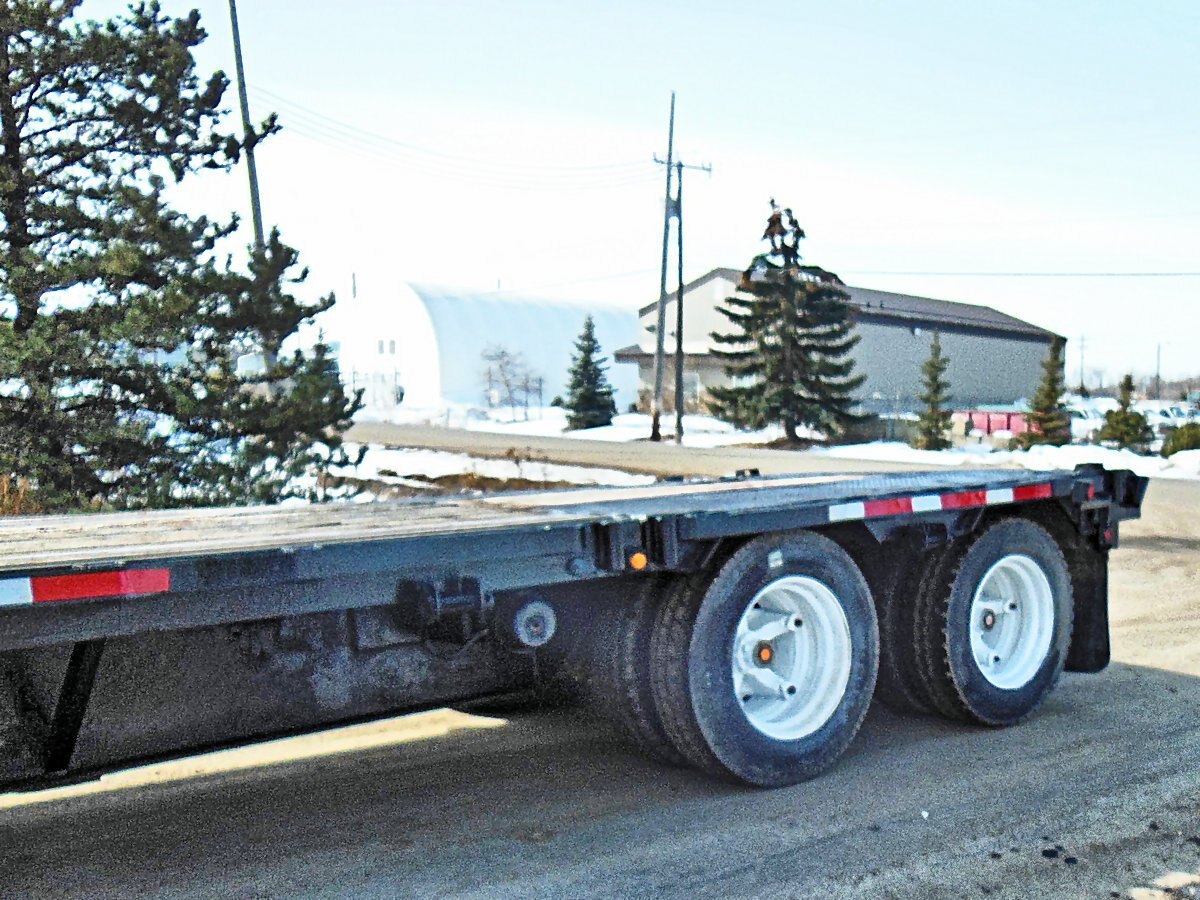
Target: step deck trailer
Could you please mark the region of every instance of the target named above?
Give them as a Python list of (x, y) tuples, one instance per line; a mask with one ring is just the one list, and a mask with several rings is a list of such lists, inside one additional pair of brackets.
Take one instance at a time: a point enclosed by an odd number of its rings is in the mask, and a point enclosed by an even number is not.
[(984, 471), (761, 477), (751, 470), (721, 481), (666, 482), (639, 488), (588, 488), (408, 502), (19, 517), (0, 519), (0, 785), (27, 788), (172, 755), (531, 689), (597, 704), (643, 751), (750, 785), (777, 786), (810, 778), (837, 758), (853, 738), (874, 694), (896, 708), (992, 726), (1013, 724), (1032, 713), (1064, 669), (1096, 672), (1108, 663), (1107, 562), (1121, 520), (1138, 516), (1147, 481), (1130, 473), (1086, 465), (1071, 472)]

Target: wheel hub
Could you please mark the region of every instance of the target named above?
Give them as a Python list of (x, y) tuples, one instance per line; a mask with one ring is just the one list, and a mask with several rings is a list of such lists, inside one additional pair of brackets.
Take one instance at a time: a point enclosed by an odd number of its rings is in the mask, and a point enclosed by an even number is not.
[(754, 651), (754, 661), (756, 665), (763, 667), (769, 667), (775, 657), (775, 652), (771, 643), (766, 641), (760, 641)]
[(971, 654), (984, 677), (997, 688), (1015, 690), (1029, 683), (1040, 668), (1048, 653), (1053, 638), (1055, 613), (1052, 589), (1045, 572), (1033, 558), (1019, 553), (1002, 558), (993, 564), (981, 580), (973, 598), (969, 621)]
[(848, 619), (837, 596), (823, 583), (808, 576), (786, 576), (763, 587), (749, 603), (738, 624), (731, 653), (733, 684), (743, 712), (752, 726), (767, 736), (782, 740), (794, 740), (816, 731), (831, 717), (843, 698), (849, 682), (852, 648)]

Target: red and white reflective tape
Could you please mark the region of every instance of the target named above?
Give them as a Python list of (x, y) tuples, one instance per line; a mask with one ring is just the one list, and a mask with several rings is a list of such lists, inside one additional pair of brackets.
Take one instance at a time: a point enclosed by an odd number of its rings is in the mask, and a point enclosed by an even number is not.
[(145, 569), (11, 579), (0, 579), (0, 607), (87, 599), (133, 597), (162, 593), (170, 590), (170, 569)]
[(916, 513), (940, 511), (1045, 499), (1053, 497), (1053, 485), (1047, 483), (1001, 489), (968, 491), (934, 495), (922, 495), (847, 503), (830, 506), (828, 512), (830, 522), (848, 521)]

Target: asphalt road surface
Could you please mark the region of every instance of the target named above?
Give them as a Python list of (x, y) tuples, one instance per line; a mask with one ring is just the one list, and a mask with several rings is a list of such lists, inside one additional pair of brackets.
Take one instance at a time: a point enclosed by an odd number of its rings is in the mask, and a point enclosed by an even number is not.
[[(1142, 520), (1125, 526), (1110, 580), (1115, 663), (1100, 675), (1069, 675), (1031, 721), (1012, 729), (988, 731), (874, 709), (848, 754), (830, 772), (804, 785), (769, 792), (739, 789), (641, 759), (618, 742), (607, 727), (576, 711), (492, 713), (485, 720), (448, 713), (399, 719), (355, 731), (268, 746), (245, 758), (204, 757), (85, 787), (0, 800), (0, 897), (293, 897), (297, 896), (662, 897), (1188, 897), (1200, 870), (1200, 483), (1152, 483)], [(776, 472), (812, 468), (793, 453), (719, 451), (579, 445), (570, 460), (627, 466), (626, 456), (705, 473), (750, 465)]]

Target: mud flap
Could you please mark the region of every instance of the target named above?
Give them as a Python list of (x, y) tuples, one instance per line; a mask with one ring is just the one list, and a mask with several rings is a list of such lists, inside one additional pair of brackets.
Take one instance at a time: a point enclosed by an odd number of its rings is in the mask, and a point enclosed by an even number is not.
[(1108, 551), (1076, 543), (1064, 549), (1072, 577), (1074, 601), (1074, 624), (1066, 666), (1067, 671), (1090, 673), (1099, 672), (1107, 666), (1111, 657), (1108, 602)]

